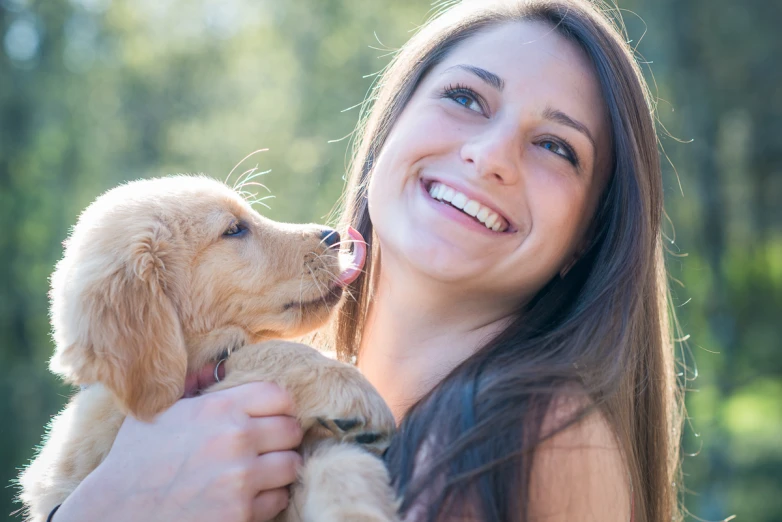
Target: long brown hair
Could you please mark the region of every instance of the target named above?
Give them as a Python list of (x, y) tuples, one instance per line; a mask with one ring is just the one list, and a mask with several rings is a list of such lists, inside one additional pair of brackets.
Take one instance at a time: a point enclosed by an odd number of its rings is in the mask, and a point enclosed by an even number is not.
[[(526, 520), (531, 452), (544, 437), (540, 426), (553, 397), (573, 383), (588, 396), (591, 404), (559, 429), (563, 429), (599, 407), (614, 429), (629, 468), (636, 522), (678, 520), (680, 393), (674, 374), (673, 347), (669, 329), (668, 294), (661, 235), (663, 193), (651, 97), (636, 60), (608, 6), (586, 0), (511, 0), (503, 2), (473, 1), (454, 5), (435, 15), (395, 56), (373, 89), (363, 111), (350, 172), (343, 221), (357, 228), (366, 238), (371, 253), (376, 242), (367, 206), (367, 187), (375, 158), (403, 109), (424, 76), (458, 44), (478, 32), (507, 22), (536, 21), (548, 23), (561, 35), (582, 48), (592, 63), (609, 111), (613, 161), (609, 180), (594, 219), (594, 235), (589, 248), (565, 277), (555, 277), (530, 302), (519, 306), (517, 319), (450, 374), (408, 412), (386, 458), (402, 501), (402, 512), (408, 511), (422, 492), (426, 492), (427, 518), (433, 521), (471, 498), (470, 510), (484, 520)], [(355, 299), (341, 307), (335, 330), (335, 345), (341, 359), (356, 358), (372, 292), (373, 266), (369, 261), (364, 274), (350, 286)], [(424, 471), (415, 469), (415, 459), (424, 444), (435, 447)]]

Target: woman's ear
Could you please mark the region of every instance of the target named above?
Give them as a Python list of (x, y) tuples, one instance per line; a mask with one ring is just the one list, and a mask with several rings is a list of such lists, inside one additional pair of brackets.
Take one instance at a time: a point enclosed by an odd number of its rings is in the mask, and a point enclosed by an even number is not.
[(137, 217), (131, 229), (108, 236), (106, 227), (90, 227), (88, 232), (80, 234), (78, 223), (65, 254), (52, 277), (51, 304), (56, 350), (49, 367), (73, 384), (102, 383), (116, 395), (124, 411), (140, 419), (148, 420), (174, 403), (183, 394), (187, 367), (187, 356), (182, 328), (176, 308), (167, 292), (182, 286), (172, 281), (175, 261), (167, 258), (176, 252), (169, 229), (157, 220), (145, 221)]

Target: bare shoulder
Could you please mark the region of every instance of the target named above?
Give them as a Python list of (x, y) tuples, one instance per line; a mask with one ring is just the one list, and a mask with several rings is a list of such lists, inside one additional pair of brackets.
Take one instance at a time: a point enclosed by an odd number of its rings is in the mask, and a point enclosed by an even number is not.
[[(531, 521), (587, 521), (629, 522), (631, 515), (631, 489), (628, 469), (625, 462), (617, 439), (606, 417), (599, 411), (595, 411), (582, 420), (555, 434), (540, 444), (533, 459), (530, 481), (529, 513)], [(553, 432), (576, 413), (589, 404), (587, 399), (575, 397), (566, 393), (556, 398), (544, 418), (542, 426), (542, 435)]]

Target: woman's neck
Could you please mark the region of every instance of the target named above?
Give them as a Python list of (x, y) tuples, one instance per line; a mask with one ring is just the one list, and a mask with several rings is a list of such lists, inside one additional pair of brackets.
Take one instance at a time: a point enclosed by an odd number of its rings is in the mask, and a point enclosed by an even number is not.
[[(378, 278), (362, 337), (358, 366), (387, 402), (399, 422), (411, 406), (445, 377), (448, 373), (474, 353), (508, 324), (510, 314), (497, 311), (497, 300), (483, 300), (469, 292), (407, 272), (398, 275), (385, 267)], [(496, 309), (490, 309), (486, 306), (490, 301)]]

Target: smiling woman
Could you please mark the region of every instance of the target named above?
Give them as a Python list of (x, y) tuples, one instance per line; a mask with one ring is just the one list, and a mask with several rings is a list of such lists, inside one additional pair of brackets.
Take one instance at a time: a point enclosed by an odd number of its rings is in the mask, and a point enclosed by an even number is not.
[(356, 300), (343, 305), (334, 343), (342, 358), (353, 358), (390, 405), (401, 425), (387, 457), (407, 520), (444, 520), (456, 517), (485, 520), (556, 520), (667, 521), (680, 518), (676, 508), (679, 414), (666, 302), (667, 292), (661, 245), (662, 190), (652, 111), (645, 84), (629, 46), (607, 16), (608, 6), (583, 0), (461, 2), (432, 19), (403, 47), (379, 80), (364, 119), (354, 155), (344, 222), (357, 227), (368, 241), (370, 254), (365, 273), (351, 287)]

